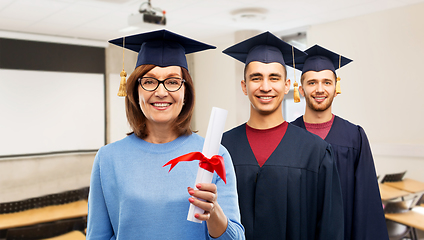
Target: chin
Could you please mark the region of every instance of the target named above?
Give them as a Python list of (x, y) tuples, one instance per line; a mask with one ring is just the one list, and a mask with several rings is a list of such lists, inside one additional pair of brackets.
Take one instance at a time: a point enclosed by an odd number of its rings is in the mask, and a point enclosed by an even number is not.
[(262, 115), (269, 115), (275, 112), (277, 110), (275, 109), (258, 109), (257, 111)]
[(152, 120), (153, 123), (162, 124), (166, 124), (171, 122), (176, 119), (175, 118), (168, 116), (155, 116), (157, 117), (153, 117)]
[(318, 105), (320, 106), (312, 105), (311, 107), (314, 111), (318, 111), (321, 112), (326, 110), (330, 108), (328, 107), (332, 106), (328, 104), (329, 105)]

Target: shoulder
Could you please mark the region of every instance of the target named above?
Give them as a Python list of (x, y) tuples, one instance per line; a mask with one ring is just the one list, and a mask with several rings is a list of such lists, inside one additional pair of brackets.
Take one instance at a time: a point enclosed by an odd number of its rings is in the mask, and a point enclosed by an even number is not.
[(314, 171), (317, 171), (323, 160), (327, 158), (332, 156), (332, 150), (331, 145), (316, 135), (311, 133), (304, 129), (299, 127), (290, 123), (286, 132), (287, 136), (287, 141), (286, 141), (288, 148), (293, 155), (292, 158), (297, 160), (297, 164)]
[(232, 145), (238, 141), (239, 141), (239, 139), (246, 135), (246, 124), (244, 123), (224, 133), (222, 137), (222, 144), (228, 148), (229, 145)]
[(236, 127), (235, 127), (232, 129), (225, 132), (224, 131), (223, 138), (226, 137), (224, 138), (233, 137), (238, 137), (240, 134), (241, 133), (245, 132), (246, 127), (246, 123), (244, 123), (240, 125)]
[(362, 127), (358, 125), (354, 124), (349, 121), (337, 116), (335, 117), (331, 131), (331, 138), (329, 137), (326, 138), (332, 145), (336, 145), (350, 147), (358, 148), (361, 143), (361, 138), (365, 136), (366, 137), (365, 133)]
[(183, 145), (188, 144), (192, 144), (196, 146), (203, 146), (205, 140), (206, 139), (196, 133), (192, 133), (191, 135), (185, 136), (183, 137), (186, 137), (185, 144)]
[(299, 117), (295, 120), (291, 122), (291, 124), (301, 127), (303, 127), (304, 126), (303, 115)]
[(287, 128), (286, 134), (291, 137), (292, 141), (297, 145), (302, 146), (313, 146), (321, 148), (326, 148), (328, 144), (328, 143), (316, 135), (311, 133), (305, 129), (302, 128), (291, 123), (290, 122), (288, 129)]
[(143, 141), (134, 134), (132, 134), (122, 139), (106, 145), (101, 147), (98, 152), (97, 155), (108, 155), (121, 151), (125, 151), (125, 149), (129, 148), (134, 145), (136, 145), (138, 141)]
[(123, 159), (130, 159), (137, 155), (137, 153), (145, 141), (139, 138), (135, 134), (131, 134), (122, 139), (106, 145), (101, 147), (98, 151), (96, 155), (94, 164), (96, 164), (102, 167), (111, 166), (113, 167), (115, 164)]
[(333, 124), (334, 126), (337, 125), (337, 126), (343, 128), (341, 129), (345, 129), (349, 131), (358, 131), (358, 130), (360, 126), (352, 123), (351, 122), (336, 115), (335, 116)]

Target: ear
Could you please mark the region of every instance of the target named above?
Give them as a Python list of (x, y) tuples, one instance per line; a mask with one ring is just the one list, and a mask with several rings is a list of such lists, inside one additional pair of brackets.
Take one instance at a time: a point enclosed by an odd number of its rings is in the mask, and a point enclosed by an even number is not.
[(288, 79), (285, 81), (285, 94), (288, 94), (289, 90), (290, 92), (291, 81), (292, 80)]
[(305, 95), (304, 90), (302, 86), (299, 86), (299, 91), (302, 96), (305, 97)]
[(247, 95), (246, 83), (245, 80), (241, 80), (241, 87), (243, 92), (247, 97), (248, 93)]

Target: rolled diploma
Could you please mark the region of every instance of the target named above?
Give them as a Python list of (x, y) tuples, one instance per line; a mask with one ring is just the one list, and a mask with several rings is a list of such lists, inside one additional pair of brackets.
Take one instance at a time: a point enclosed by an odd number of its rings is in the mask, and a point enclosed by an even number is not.
[[(228, 111), (220, 108), (213, 107), (212, 110), (205, 139), (203, 148), (202, 152), (205, 157), (210, 158), (214, 155), (218, 154), (226, 119)], [(197, 191), (196, 184), (201, 183), (212, 183), (213, 173), (199, 167), (194, 187)], [(201, 223), (203, 222), (194, 217), (195, 214), (203, 214), (204, 210), (191, 204), (190, 205), (187, 220), (194, 222)]]

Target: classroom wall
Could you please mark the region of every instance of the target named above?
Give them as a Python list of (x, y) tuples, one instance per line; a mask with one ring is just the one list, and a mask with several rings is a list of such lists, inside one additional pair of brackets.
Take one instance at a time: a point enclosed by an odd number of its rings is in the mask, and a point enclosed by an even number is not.
[[(103, 47), (82, 41), (75, 43), (69, 43), (67, 39), (56, 37), (41, 37), (15, 33), (14, 37), (8, 36), (1, 38), (1, 52), (0, 67), (3, 72), (13, 71), (22, 75), (32, 72), (32, 80), (40, 84), (30, 85), (18, 77), (1, 79), (5, 82), (16, 80), (10, 91), (13, 95), (1, 103), (1, 110), (11, 108), (20, 111), (20, 116), (3, 110), (3, 124), (8, 120), (13, 119), (6, 126), (15, 130), (7, 136), (2, 130), (3, 141), (1, 145), (3, 153), (12, 148), (20, 150), (10, 154), (3, 154), (0, 158), (0, 202), (10, 202), (85, 187), (89, 185), (91, 169), (96, 149), (104, 144), (104, 90), (103, 86), (105, 70), (104, 58), (105, 54)], [(95, 111), (87, 110), (84, 115), (82, 109), (88, 106), (93, 107), (92, 102), (96, 102)], [(91, 82), (95, 73), (96, 87), (89, 83), (81, 83), (81, 78)], [(98, 143), (94, 147), (87, 149), (85, 144), (87, 139), (89, 144)], [(43, 93), (44, 89), (50, 89), (43, 96), (36, 95)], [(73, 135), (72, 129), (78, 130), (79, 134)], [(37, 79), (36, 75), (42, 73), (42, 79)], [(24, 88), (31, 88), (32, 92), (21, 90)], [(66, 95), (60, 94), (64, 87), (66, 91)], [(90, 126), (91, 119), (98, 119), (94, 123)], [(87, 102), (81, 102), (84, 96)], [(37, 104), (42, 104), (44, 108), (40, 108)], [(38, 149), (31, 152), (27, 149)], [(62, 85), (59, 81), (66, 81)], [(67, 121), (58, 121), (62, 118)], [(82, 92), (88, 92), (83, 96)], [(45, 86), (46, 81), (49, 85)]]
[(17, 201), (70, 190), (77, 189), (89, 186), (91, 171), (95, 153), (75, 153), (73, 154), (59, 154), (43, 156), (26, 157), (2, 159), (0, 161), (0, 203), (5, 202)]
[(243, 78), (243, 74), (244, 64), (222, 53), (223, 50), (237, 42), (238, 42), (260, 33), (255, 30), (243, 30), (224, 36), (218, 36), (214, 39), (211, 39), (209, 43), (217, 46), (217, 49), (193, 54), (189, 67), (190, 71), (194, 78), (194, 82), (196, 94), (196, 103), (193, 120), (193, 129), (198, 131), (198, 134), (205, 137), (211, 111), (214, 106), (229, 111), (226, 120), (225, 130), (228, 130), (238, 125), (247, 121), (249, 117), (249, 111), (250, 105), (248, 99), (242, 92), (240, 83)]
[(121, 79), (120, 74), (123, 68), (127, 74), (127, 79), (134, 70), (137, 59), (137, 53), (129, 50), (124, 50), (120, 47), (108, 43), (106, 50), (106, 104), (107, 108), (106, 115), (106, 142), (111, 143), (124, 138), (128, 132), (132, 132), (127, 122), (125, 110), (125, 97), (117, 97)]
[(423, 81), (423, 77), (421, 71), (424, 53), (424, 3), (413, 5), (328, 23), (312, 26), (307, 30), (307, 41), (309, 46), (319, 44), (354, 60), (352, 63), (337, 71), (341, 79), (342, 94), (335, 98), (334, 107), (334, 113), (354, 123), (361, 125), (367, 133), (374, 155), (377, 171), (380, 175), (407, 170), (406, 177), (424, 181), (424, 126), (421, 122), (424, 116), (424, 102), (422, 98), (422, 91), (420, 87)]

